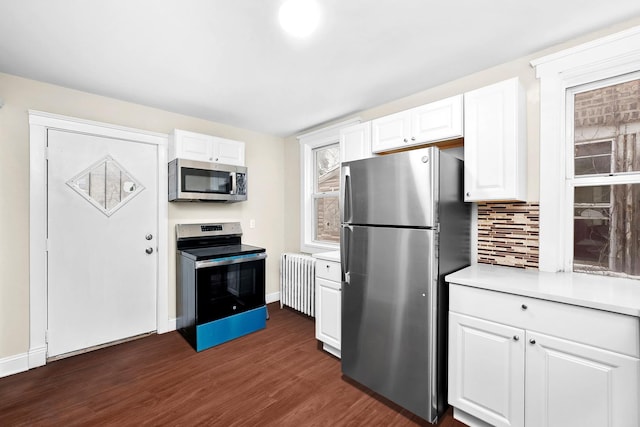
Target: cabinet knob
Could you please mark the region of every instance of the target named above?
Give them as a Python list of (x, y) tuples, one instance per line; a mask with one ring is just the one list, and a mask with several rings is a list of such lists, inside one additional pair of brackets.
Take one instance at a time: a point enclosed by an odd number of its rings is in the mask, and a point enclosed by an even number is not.
[(411, 140), (414, 141), (417, 139), (415, 137), (411, 137)]
[(405, 143), (409, 141), (407, 140), (409, 139), (405, 138), (403, 140)]
[(526, 304), (522, 304), (521, 306), (522, 310), (527, 310), (528, 306)]
[(518, 335), (514, 335), (513, 338), (514, 341), (519, 341), (519, 337)]
[(466, 192), (466, 196), (469, 197), (470, 197), (470, 192)]
[(534, 339), (530, 339), (529, 342), (531, 344), (536, 344), (536, 340)]

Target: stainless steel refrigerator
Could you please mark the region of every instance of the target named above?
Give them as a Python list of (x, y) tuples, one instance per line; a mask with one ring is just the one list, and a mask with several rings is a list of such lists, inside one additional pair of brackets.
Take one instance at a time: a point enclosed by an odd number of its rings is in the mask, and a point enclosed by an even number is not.
[(431, 147), (343, 163), (341, 171), (341, 204), (342, 322), (341, 362), (343, 374), (428, 421), (435, 422), (446, 407), (446, 352), (448, 291), (443, 276), (470, 263), (470, 205), (463, 202), (463, 164), (461, 160), (435, 147)]

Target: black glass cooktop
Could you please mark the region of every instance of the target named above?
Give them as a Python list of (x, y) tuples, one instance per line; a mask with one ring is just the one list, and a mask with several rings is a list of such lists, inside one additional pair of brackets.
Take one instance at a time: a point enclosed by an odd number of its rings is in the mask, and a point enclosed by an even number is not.
[(242, 255), (254, 254), (255, 253), (261, 253), (267, 251), (263, 248), (242, 244), (236, 244), (232, 245), (216, 246), (180, 250), (183, 255), (196, 261)]

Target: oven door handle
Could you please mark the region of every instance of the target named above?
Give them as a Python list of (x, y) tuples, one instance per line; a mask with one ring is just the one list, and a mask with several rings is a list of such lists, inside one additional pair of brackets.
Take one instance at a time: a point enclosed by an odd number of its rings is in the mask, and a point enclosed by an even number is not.
[(255, 254), (234, 256), (216, 259), (212, 259), (200, 261), (196, 261), (195, 266), (196, 269), (206, 268), (220, 266), (230, 265), (261, 260), (266, 259), (268, 254), (264, 253), (257, 253)]

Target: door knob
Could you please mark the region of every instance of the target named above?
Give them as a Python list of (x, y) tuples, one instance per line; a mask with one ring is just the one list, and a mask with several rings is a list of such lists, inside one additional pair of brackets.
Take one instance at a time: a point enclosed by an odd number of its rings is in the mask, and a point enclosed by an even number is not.
[(145, 252), (148, 254), (152, 254), (153, 252), (153, 248), (149, 247), (146, 250), (145, 248)]
[(153, 238), (152, 234), (147, 234), (145, 237), (146, 240), (151, 240)]

